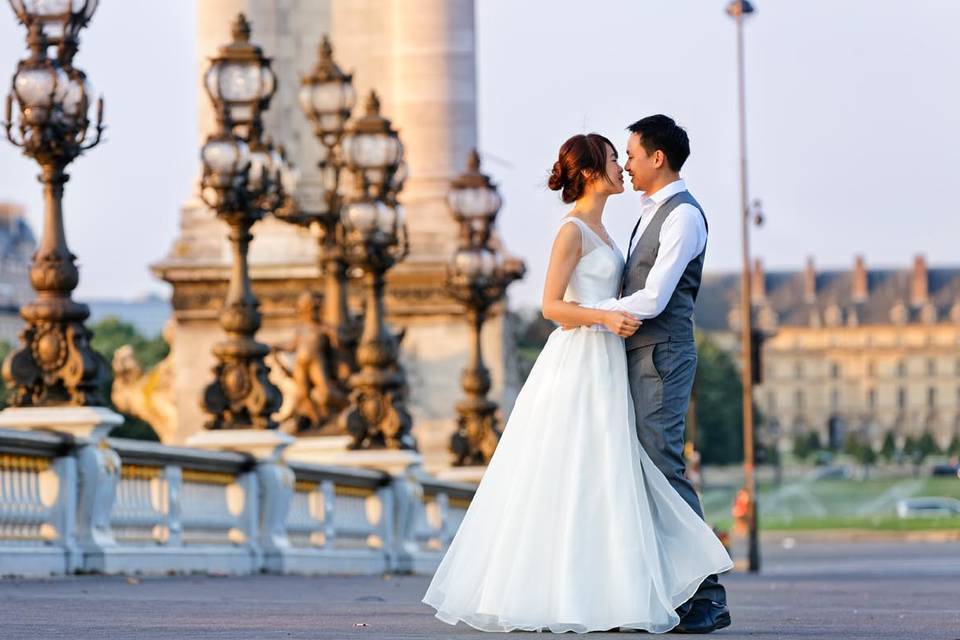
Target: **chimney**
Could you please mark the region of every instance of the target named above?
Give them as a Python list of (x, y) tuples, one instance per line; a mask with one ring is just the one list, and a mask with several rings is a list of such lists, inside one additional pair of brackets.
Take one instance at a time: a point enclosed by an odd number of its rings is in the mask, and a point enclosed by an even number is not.
[(813, 303), (816, 299), (816, 274), (814, 268), (814, 262), (812, 256), (808, 256), (803, 274), (803, 282), (804, 300), (808, 303)]
[(751, 276), (751, 298), (753, 303), (759, 303), (764, 301), (766, 297), (765, 276), (762, 261), (758, 258), (754, 260), (753, 270)]
[(867, 270), (866, 270), (864, 257), (861, 255), (856, 255), (852, 283), (852, 297), (853, 301), (858, 303), (866, 301), (869, 295)]
[(910, 300), (912, 305), (917, 306), (924, 304), (928, 298), (928, 271), (926, 261), (924, 255), (917, 255), (914, 260), (911, 278)]

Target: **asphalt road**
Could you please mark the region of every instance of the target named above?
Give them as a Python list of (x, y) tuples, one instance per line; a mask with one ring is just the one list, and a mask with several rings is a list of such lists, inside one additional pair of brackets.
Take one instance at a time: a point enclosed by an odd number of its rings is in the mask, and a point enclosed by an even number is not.
[[(353, 639), (476, 638), (489, 636), (460, 625), (453, 628), (436, 620), (420, 599), (429, 578), (408, 576), (311, 578), (264, 576), (233, 578), (198, 576), (134, 579), (90, 576), (37, 580), (0, 579), (0, 639), (57, 638), (65, 640), (99, 639)], [(792, 545), (779, 539), (766, 540), (762, 575), (733, 574), (725, 576), (734, 625), (711, 636), (725, 639), (960, 640), (960, 543), (827, 542), (799, 539)], [(627, 634), (593, 633), (591, 637), (622, 640)]]

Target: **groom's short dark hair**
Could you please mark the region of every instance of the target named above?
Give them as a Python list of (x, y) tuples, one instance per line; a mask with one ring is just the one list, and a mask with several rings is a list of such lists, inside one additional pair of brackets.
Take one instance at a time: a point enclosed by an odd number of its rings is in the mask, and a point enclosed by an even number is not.
[(689, 140), (686, 131), (671, 118), (665, 115), (657, 114), (640, 119), (626, 128), (631, 132), (640, 136), (640, 141), (648, 155), (659, 149), (663, 152), (666, 157), (668, 164), (673, 171), (679, 172), (690, 154)]

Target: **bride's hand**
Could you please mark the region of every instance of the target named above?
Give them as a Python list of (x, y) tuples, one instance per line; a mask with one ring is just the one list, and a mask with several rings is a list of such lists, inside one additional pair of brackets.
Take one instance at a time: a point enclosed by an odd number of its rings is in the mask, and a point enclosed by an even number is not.
[(638, 330), (641, 322), (632, 315), (628, 313), (620, 311), (608, 311), (604, 317), (603, 324), (613, 333), (624, 338), (631, 336)]

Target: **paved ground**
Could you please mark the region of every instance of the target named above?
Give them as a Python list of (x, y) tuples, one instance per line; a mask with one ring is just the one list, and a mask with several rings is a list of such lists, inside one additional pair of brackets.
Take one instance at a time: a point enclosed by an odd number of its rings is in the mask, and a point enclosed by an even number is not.
[[(176, 639), (209, 638), (236, 639), (337, 639), (490, 638), (460, 625), (452, 628), (434, 619), (429, 608), (418, 601), (429, 580), (421, 577), (360, 578), (356, 577), (307, 578), (260, 576), (243, 578), (191, 577), (149, 578), (138, 580), (110, 577), (76, 577), (47, 580), (0, 580), (0, 638), (125, 639)], [(764, 573), (758, 576), (730, 575), (725, 578), (733, 614), (734, 626), (711, 636), (724, 639), (935, 640), (960, 640), (960, 543), (827, 542), (798, 538), (793, 545), (778, 539), (765, 543)], [(591, 637), (623, 640), (628, 634), (596, 634)]]

